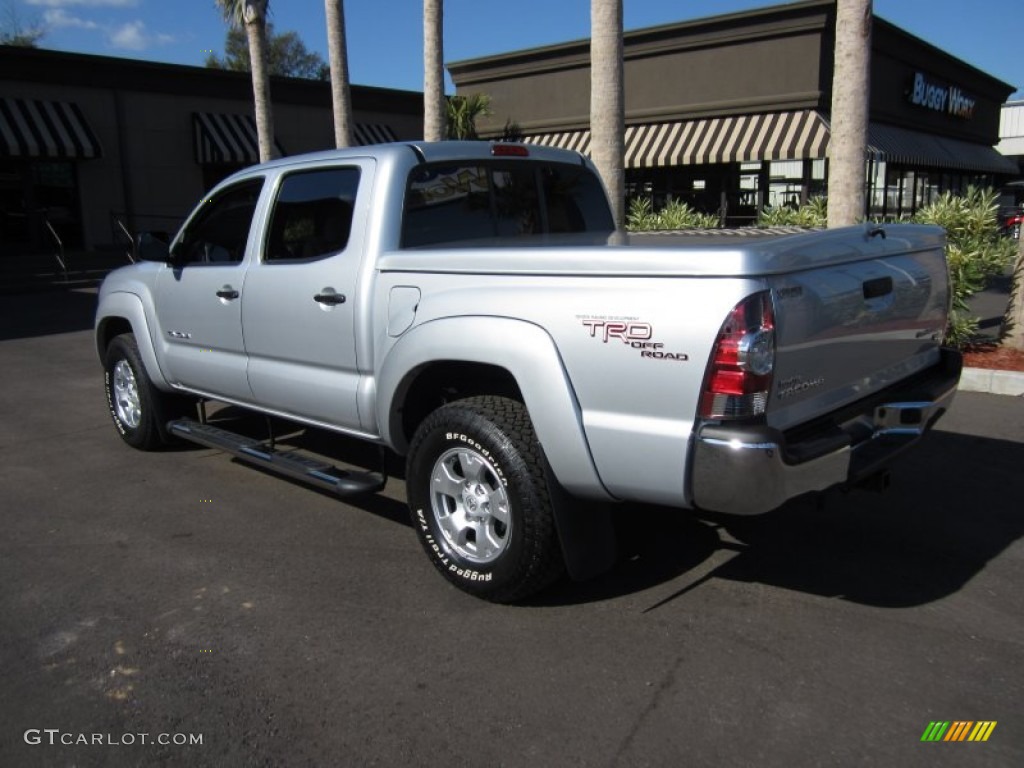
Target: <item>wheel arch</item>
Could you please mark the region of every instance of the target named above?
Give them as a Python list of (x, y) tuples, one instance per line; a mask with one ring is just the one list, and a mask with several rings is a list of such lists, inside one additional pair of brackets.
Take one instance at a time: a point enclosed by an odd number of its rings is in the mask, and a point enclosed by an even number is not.
[(497, 317), (459, 317), (438, 319), (417, 326), (402, 337), (389, 352), (382, 365), (378, 381), (376, 404), (381, 436), (399, 453), (405, 454), (416, 426), (436, 407), (449, 400), (478, 395), (493, 394), (517, 399), (525, 405), (555, 477), (570, 493), (591, 498), (608, 499), (593, 462), (583, 428), (581, 410), (554, 341), (540, 326), (520, 320)]
[(139, 352), (151, 381), (158, 387), (168, 391), (172, 389), (162, 373), (157, 359), (143, 305), (141, 299), (134, 294), (123, 292), (116, 292), (102, 296), (97, 312), (97, 317), (94, 330), (97, 353), (101, 361), (105, 358), (106, 351), (112, 339), (124, 333), (132, 333), (135, 337)]

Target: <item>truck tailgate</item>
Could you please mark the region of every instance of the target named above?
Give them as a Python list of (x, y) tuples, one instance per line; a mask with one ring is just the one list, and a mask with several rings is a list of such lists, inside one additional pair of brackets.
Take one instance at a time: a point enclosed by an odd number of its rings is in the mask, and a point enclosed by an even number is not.
[(941, 237), (899, 237), (901, 227), (893, 227), (887, 240), (880, 234), (851, 245), (862, 250), (864, 258), (767, 277), (774, 301), (777, 352), (773, 390), (767, 412), (770, 426), (785, 429), (869, 395), (939, 361), (940, 346), (947, 320), (949, 298), (948, 277)]

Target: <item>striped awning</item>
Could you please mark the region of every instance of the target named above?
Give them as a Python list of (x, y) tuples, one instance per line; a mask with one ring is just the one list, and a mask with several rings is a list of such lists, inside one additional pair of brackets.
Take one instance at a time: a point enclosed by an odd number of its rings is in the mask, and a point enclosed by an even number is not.
[(878, 159), (901, 165), (932, 167), (978, 172), (1016, 175), (1018, 170), (1017, 164), (991, 147), (955, 139), (927, 134), (895, 126), (870, 122), (868, 134), (869, 152)]
[[(806, 110), (800, 111), (734, 116), (627, 126), (625, 136), (626, 168), (636, 168), (742, 162), (762, 160), (786, 160), (824, 157), (829, 135), (827, 125), (817, 112)], [(589, 155), (590, 147), (590, 130), (564, 132), (529, 136), (523, 140), (533, 143), (575, 150)]]
[(353, 138), (356, 145), (361, 146), (393, 142), (398, 140), (396, 134), (390, 126), (382, 124), (368, 124), (358, 123), (354, 125)]
[(101, 146), (76, 103), (49, 101), (33, 99), (0, 98), (0, 156), (82, 159), (101, 157)]
[[(259, 163), (259, 148), (255, 120), (250, 114), (197, 113), (193, 113), (194, 142), (196, 162), (202, 165), (237, 164), (247, 165)], [(274, 144), (279, 157), (287, 154), (275, 137)]]

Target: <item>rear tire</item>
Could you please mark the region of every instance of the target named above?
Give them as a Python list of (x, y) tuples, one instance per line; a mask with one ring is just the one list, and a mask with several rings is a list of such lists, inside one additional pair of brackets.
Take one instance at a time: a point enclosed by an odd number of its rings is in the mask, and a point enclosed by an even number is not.
[(543, 455), (524, 404), (505, 398), (488, 396), (468, 398), (448, 404), (430, 414), (417, 430), (411, 444), (407, 465), (407, 490), (414, 528), (434, 566), (453, 584), (465, 592), (496, 602), (511, 602), (525, 598), (552, 584), (565, 569), (553, 518), (551, 497), (545, 477)]
[(108, 345), (105, 360), (105, 389), (108, 408), (115, 426), (123, 440), (134, 448), (149, 451), (161, 449), (170, 441), (166, 430), (166, 422), (186, 414), (191, 403), (190, 399), (161, 392), (152, 383), (143, 364), (134, 334), (126, 333), (115, 337)]

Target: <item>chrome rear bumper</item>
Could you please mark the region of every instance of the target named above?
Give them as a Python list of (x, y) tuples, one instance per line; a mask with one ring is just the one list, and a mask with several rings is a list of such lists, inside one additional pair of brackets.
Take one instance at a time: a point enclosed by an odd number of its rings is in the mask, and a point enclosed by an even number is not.
[(762, 426), (707, 424), (698, 428), (691, 456), (691, 497), (698, 508), (733, 514), (748, 515), (764, 513), (799, 495), (839, 485), (853, 484), (881, 470), (894, 456), (909, 447), (924, 435), (951, 405), (963, 366), (960, 352), (944, 349), (939, 363), (908, 380), (811, 423), (785, 432)]

